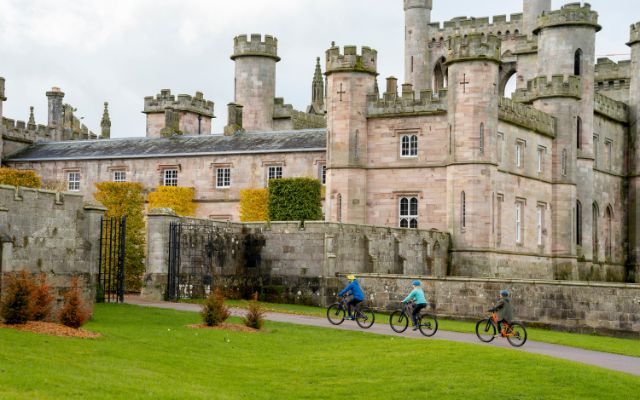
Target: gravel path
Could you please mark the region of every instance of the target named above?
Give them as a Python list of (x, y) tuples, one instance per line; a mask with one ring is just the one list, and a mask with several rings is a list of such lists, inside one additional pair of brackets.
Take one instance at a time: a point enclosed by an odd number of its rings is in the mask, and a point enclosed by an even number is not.
[[(409, 329), (404, 334), (395, 334), (387, 324), (376, 324), (367, 331), (376, 334), (405, 337), (424, 340), (443, 340), (484, 345), (504, 348), (536, 354), (545, 355), (631, 374), (640, 376), (640, 358), (612, 354), (532, 341), (528, 340), (524, 347), (517, 349), (510, 346), (506, 340), (498, 339), (489, 344), (482, 344), (473, 333), (462, 333), (439, 330), (434, 338), (426, 338), (418, 332), (414, 332)], [(351, 331), (363, 331), (352, 321), (347, 321), (339, 326), (333, 326), (325, 318), (268, 312), (265, 317), (270, 321)], [(201, 310), (201, 306), (196, 304), (160, 302), (149, 301), (134, 297), (127, 297), (126, 303), (135, 305), (184, 311), (197, 312)], [(247, 311), (237, 308), (231, 308), (232, 316), (242, 316)]]

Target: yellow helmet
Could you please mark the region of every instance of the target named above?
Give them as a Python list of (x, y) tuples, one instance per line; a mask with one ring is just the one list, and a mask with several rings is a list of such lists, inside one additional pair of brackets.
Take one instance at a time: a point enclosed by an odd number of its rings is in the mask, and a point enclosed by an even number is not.
[(348, 275), (347, 278), (350, 281), (352, 281), (356, 279), (355, 275)]

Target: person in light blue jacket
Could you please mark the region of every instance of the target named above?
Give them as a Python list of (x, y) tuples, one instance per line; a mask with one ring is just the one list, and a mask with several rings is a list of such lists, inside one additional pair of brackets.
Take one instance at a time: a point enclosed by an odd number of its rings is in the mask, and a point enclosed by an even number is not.
[(413, 300), (415, 303), (412, 314), (413, 326), (414, 331), (418, 329), (417, 319), (421, 310), (427, 307), (427, 303), (423, 289), (421, 287), (421, 282), (417, 280), (412, 282), (413, 290), (402, 302), (404, 304), (408, 303), (408, 302)]
[(355, 307), (365, 299), (365, 294), (360, 286), (358, 281), (354, 275), (350, 275), (346, 277), (350, 282), (347, 287), (338, 293), (338, 296), (343, 296), (351, 294), (352, 298), (348, 303), (348, 319), (354, 319), (352, 313), (352, 309)]

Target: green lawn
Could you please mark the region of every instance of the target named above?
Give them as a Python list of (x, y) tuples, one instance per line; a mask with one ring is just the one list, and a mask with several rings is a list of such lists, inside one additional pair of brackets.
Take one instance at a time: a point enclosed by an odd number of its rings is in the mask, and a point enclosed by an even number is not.
[[(550, 330), (533, 328), (527, 328), (528, 335), (530, 340), (611, 353), (631, 356), (640, 357), (640, 340), (614, 338), (595, 335), (581, 334), (575, 334)], [(298, 305), (294, 305), (267, 303), (262, 303), (266, 309), (270, 311), (322, 317), (326, 317), (326, 310), (322, 308)], [(449, 320), (439, 320), (439, 329), (456, 332), (471, 333), (475, 333), (475, 323)], [(243, 300), (228, 300), (225, 302), (231, 306), (245, 308), (248, 302)], [(388, 324), (388, 316), (384, 314), (376, 314), (376, 323)]]
[(266, 333), (245, 333), (186, 329), (184, 325), (198, 322), (198, 314), (123, 305), (97, 305), (94, 319), (85, 328), (103, 333), (103, 338), (92, 340), (48, 337), (0, 328), (0, 399), (11, 399), (342, 399), (346, 398), (391, 399), (425, 398), (452, 399), (494, 396), (511, 399), (628, 399), (637, 397), (640, 377), (507, 349), (442, 341), (419, 341), (402, 338), (284, 324), (268, 323)]

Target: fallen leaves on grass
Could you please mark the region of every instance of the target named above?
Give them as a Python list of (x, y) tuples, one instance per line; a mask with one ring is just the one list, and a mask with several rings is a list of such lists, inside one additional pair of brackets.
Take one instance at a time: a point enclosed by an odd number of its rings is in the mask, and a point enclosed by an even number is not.
[(259, 332), (259, 330), (247, 327), (247, 326), (236, 324), (223, 323), (216, 326), (208, 326), (205, 324), (201, 324), (187, 325), (187, 328), (194, 329), (205, 329), (222, 330), (244, 332), (251, 333), (255, 333)]
[(92, 332), (81, 329), (76, 329), (64, 326), (64, 325), (54, 323), (37, 321), (30, 321), (22, 325), (9, 325), (0, 323), (0, 328), (8, 329), (12, 329), (25, 332), (29, 332), (47, 335), (51, 336), (68, 337), (88, 339), (101, 337), (101, 333)]

